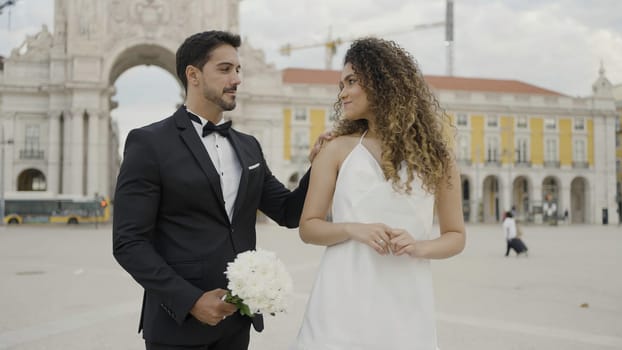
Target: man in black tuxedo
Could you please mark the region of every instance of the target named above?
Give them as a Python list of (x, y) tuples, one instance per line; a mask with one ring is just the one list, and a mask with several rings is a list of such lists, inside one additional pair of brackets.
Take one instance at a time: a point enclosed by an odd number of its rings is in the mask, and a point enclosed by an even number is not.
[(171, 116), (161, 121), (129, 132), (125, 147), (124, 158), (117, 181), (113, 227), (113, 252), (117, 261), (145, 289), (140, 324), (147, 349), (189, 349), (234, 350), (248, 348), (250, 323), (260, 332), (263, 327), (263, 319), (259, 316), (252, 319), (240, 315), (235, 306), (222, 300), (227, 283), (224, 273), (227, 263), (233, 261), (238, 253), (256, 248), (255, 222), (258, 208), (282, 226), (297, 228), (308, 184), (308, 173), (302, 178), (298, 188), (291, 192), (273, 176), (267, 165), (257, 140), (230, 127), (231, 122), (223, 122), (223, 112), (233, 110), (236, 105), (236, 90), (240, 82), (240, 65), (237, 51), (241, 37), (227, 32), (209, 31), (189, 36), (177, 51), (176, 58), (177, 73), (186, 90), (186, 103)]

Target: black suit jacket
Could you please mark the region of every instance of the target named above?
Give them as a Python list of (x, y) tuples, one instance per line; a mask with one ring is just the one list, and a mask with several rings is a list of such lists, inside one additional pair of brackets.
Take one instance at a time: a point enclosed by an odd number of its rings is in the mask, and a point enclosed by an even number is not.
[(237, 253), (256, 248), (255, 222), (258, 208), (280, 225), (297, 228), (308, 184), (308, 171), (297, 189), (291, 192), (272, 175), (265, 161), (260, 145), (254, 137), (232, 130), (229, 139), (239, 159), (242, 171), (233, 217), (230, 222), (225, 209), (219, 176), (183, 106), (172, 116), (161, 121), (130, 132), (126, 141), (123, 161), (117, 181), (113, 221), (113, 253), (117, 261), (145, 290), (140, 324), (145, 340), (158, 343), (182, 345), (209, 344), (229, 330), (250, 322), (249, 317), (242, 317), (237, 313), (214, 327), (202, 324), (188, 313), (203, 292), (219, 288), (226, 289), (227, 281), (224, 271), (228, 262), (233, 261)]

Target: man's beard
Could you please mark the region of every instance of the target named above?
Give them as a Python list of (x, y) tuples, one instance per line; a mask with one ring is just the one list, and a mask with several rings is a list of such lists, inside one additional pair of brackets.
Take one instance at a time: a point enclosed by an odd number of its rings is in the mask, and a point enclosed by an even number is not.
[(230, 111), (236, 108), (236, 102), (234, 98), (234, 100), (230, 102), (226, 102), (223, 98), (219, 98), (215, 101), (213, 102), (217, 103), (220, 108), (224, 111)]
[[(236, 103), (235, 96), (232, 96), (233, 100), (230, 102), (225, 101), (221, 94), (220, 96), (214, 94), (206, 88), (205, 88), (203, 92), (204, 97), (208, 100), (217, 105), (224, 111), (230, 111), (236, 108)], [(223, 93), (230, 91), (237, 91), (234, 89), (224, 89)]]

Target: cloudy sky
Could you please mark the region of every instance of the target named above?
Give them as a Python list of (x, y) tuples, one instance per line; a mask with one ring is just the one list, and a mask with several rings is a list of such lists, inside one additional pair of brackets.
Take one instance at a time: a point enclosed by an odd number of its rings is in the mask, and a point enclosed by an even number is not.
[[(588, 96), (602, 60), (608, 78), (615, 84), (622, 83), (622, 0), (454, 0), (454, 76), (515, 79), (573, 96)], [(332, 37), (347, 39), (373, 34), (394, 40), (410, 51), (418, 61), (424, 73), (431, 75), (443, 75), (447, 72), (444, 28), (413, 30), (414, 25), (444, 21), (446, 0), (242, 0), (240, 4), (240, 23), (242, 36), (253, 46), (264, 50), (268, 61), (280, 68), (293, 67), (325, 68), (325, 53), (322, 47), (294, 50), (290, 56), (282, 56), (278, 50), (283, 44), (301, 45), (322, 43), (332, 32)], [(119, 108), (112, 112), (124, 136), (131, 128), (159, 119), (173, 110), (174, 104), (180, 101), (180, 90), (172, 76), (157, 67), (137, 67), (126, 72), (117, 81)], [(10, 26), (7, 9), (0, 16), (0, 55), (7, 56), (12, 48), (20, 45), (27, 34), (35, 34), (45, 22), (51, 30), (53, 22), (53, 0), (18, 0), (17, 5), (11, 9)], [(338, 68), (348, 44), (343, 44), (333, 61), (333, 68)]]

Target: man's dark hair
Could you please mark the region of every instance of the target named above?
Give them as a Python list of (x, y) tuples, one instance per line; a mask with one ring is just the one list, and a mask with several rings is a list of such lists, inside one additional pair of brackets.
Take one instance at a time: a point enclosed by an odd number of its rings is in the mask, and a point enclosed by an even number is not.
[(177, 74), (187, 93), (187, 88), (186, 67), (190, 65), (202, 69), (206, 62), (208, 61), (213, 50), (220, 46), (225, 44), (230, 45), (237, 49), (241, 44), (240, 36), (235, 34), (223, 31), (207, 31), (192, 35), (184, 41), (177, 51), (176, 56), (176, 66)]

